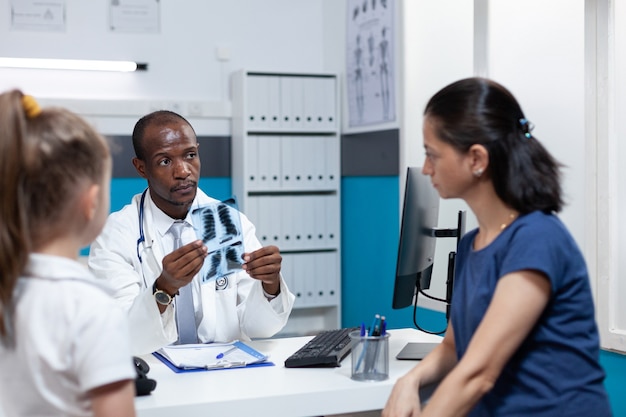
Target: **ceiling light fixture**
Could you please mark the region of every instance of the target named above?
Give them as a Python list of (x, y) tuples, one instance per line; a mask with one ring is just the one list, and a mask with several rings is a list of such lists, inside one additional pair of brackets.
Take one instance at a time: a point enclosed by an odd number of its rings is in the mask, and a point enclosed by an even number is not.
[(64, 70), (104, 71), (130, 72), (137, 71), (143, 71), (147, 70), (148, 64), (144, 63), (138, 63), (131, 61), (116, 61), (94, 60), (51, 59), (23, 58), (10, 58), (0, 57), (0, 67), (7, 68), (45, 69)]

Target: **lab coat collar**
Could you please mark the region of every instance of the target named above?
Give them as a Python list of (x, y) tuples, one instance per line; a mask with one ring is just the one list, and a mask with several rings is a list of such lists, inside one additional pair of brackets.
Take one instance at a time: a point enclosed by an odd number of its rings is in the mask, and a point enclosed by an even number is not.
[[(154, 202), (151, 197), (150, 190), (148, 190), (148, 198), (146, 198), (146, 203), (148, 210), (150, 210), (152, 214), (152, 226), (156, 229), (159, 234), (161, 238), (167, 233), (172, 225), (176, 220), (165, 214), (162, 210), (158, 208)], [(191, 210), (189, 210), (185, 219), (188, 224), (193, 225), (191, 218)], [(192, 204), (192, 208), (197, 206), (198, 199), (198, 195), (201, 191), (198, 189), (194, 200)]]

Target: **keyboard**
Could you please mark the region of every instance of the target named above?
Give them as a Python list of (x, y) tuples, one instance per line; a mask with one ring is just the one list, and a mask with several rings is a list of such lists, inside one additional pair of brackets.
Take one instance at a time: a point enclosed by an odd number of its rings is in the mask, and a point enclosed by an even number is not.
[(289, 368), (306, 367), (338, 367), (343, 359), (351, 352), (351, 341), (348, 333), (360, 329), (356, 327), (353, 328), (346, 328), (323, 331), (316, 335), (301, 348), (285, 360), (285, 367)]

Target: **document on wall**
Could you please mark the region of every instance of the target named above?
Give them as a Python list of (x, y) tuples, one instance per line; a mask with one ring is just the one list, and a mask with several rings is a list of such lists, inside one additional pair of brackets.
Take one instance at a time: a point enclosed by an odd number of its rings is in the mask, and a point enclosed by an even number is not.
[(56, 32), (64, 32), (66, 29), (66, 4), (65, 0), (49, 0), (44, 2), (32, 0), (11, 0), (11, 7), (10, 11), (11, 19), (11, 30), (37, 31)]
[(243, 367), (267, 361), (268, 356), (261, 353), (240, 341), (234, 341), (230, 343), (193, 344), (181, 345), (171, 345), (160, 349), (156, 352), (156, 356), (166, 360), (175, 367), (183, 370), (200, 369), (212, 370), (213, 369), (223, 369)]
[(160, 0), (110, 0), (109, 9), (110, 31), (118, 33), (124, 32), (145, 33), (160, 33)]

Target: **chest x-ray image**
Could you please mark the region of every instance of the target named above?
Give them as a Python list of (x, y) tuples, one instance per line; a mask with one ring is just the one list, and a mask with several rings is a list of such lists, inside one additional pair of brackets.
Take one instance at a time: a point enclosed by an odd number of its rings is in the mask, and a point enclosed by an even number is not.
[(240, 218), (235, 199), (233, 198), (221, 202), (200, 207), (192, 211), (193, 220), (198, 238), (203, 240), (208, 249), (208, 255), (200, 272), (202, 283), (206, 283), (238, 271), (242, 269), (244, 249)]

